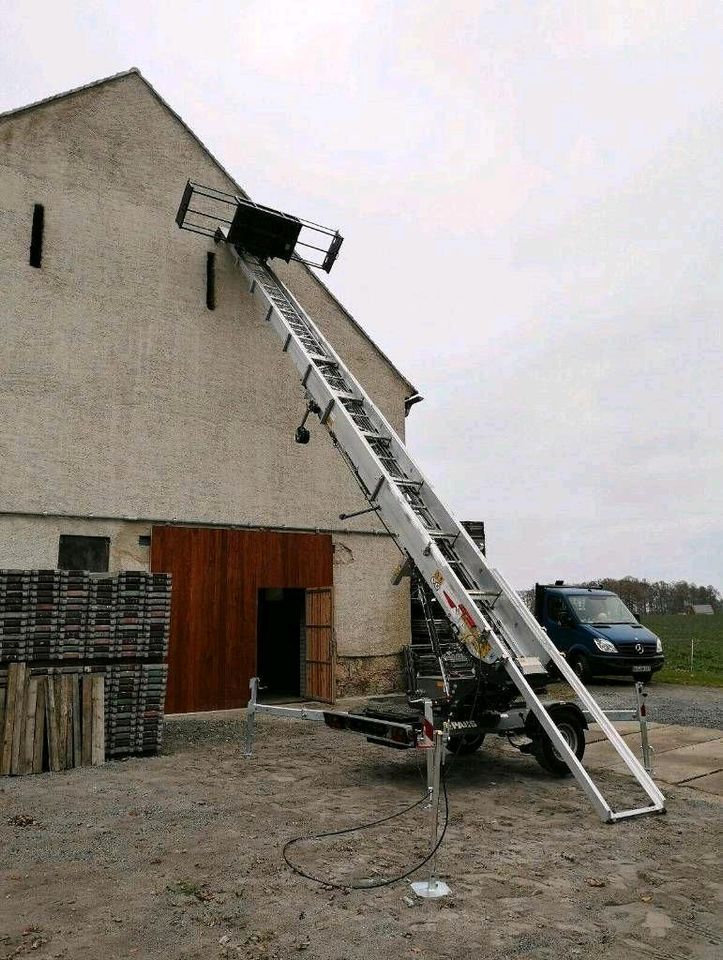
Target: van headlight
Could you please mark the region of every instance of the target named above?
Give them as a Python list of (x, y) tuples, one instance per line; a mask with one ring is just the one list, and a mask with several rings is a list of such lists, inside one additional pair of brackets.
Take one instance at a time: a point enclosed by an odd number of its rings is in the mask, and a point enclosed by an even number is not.
[(614, 644), (610, 641), (604, 638), (594, 638), (594, 642), (597, 647), (601, 652), (610, 653), (618, 653), (617, 649)]
[(662, 642), (660, 638), (656, 638), (656, 654), (661, 654), (663, 653), (663, 649)]

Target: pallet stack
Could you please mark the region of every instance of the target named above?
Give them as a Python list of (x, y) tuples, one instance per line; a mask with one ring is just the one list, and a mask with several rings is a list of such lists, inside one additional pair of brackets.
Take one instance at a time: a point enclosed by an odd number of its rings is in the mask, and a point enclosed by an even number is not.
[(146, 612), (148, 628), (148, 660), (155, 663), (162, 663), (167, 658), (168, 640), (170, 627), (171, 605), (171, 576), (167, 574), (150, 574), (148, 581), (146, 600)]
[(25, 659), (26, 649), (26, 631), (28, 596), (28, 585), (23, 572), (17, 571), (1, 571), (0, 576), (0, 663)]
[[(118, 757), (158, 752), (161, 744), (166, 683), (171, 594), (171, 575), (128, 571), (113, 575), (93, 575), (83, 571), (1, 571), (0, 576), (0, 762), (0, 773), (37, 772), (35, 768), (55, 770), (82, 764), (87, 738), (87, 762), (98, 762), (98, 756)], [(91, 710), (92, 688), (103, 701), (102, 720)], [(88, 715), (88, 739), (83, 733)], [(34, 744), (36, 729), (40, 740)]]
[(90, 580), (86, 624), (85, 658), (89, 660), (105, 660), (114, 659), (116, 654), (116, 644), (115, 640), (117, 585), (115, 576), (92, 576)]
[(110, 665), (106, 670), (109, 710), (106, 720), (107, 755), (115, 757), (136, 754), (156, 753), (160, 749), (162, 737), (163, 713), (167, 673), (167, 666), (163, 664)]

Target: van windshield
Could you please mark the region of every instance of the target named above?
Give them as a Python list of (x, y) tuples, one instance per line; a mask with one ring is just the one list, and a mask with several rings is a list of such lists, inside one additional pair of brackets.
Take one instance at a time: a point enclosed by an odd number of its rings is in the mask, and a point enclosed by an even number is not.
[(568, 595), (568, 600), (580, 621), (584, 623), (637, 623), (636, 619), (619, 597), (611, 595), (604, 595), (587, 594), (583, 595)]

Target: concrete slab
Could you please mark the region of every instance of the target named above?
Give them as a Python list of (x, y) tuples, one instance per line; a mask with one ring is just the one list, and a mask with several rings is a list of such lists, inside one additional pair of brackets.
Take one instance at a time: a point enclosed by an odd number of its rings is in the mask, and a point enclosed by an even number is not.
[(649, 739), (655, 750), (657, 755), (684, 747), (719, 740), (723, 734), (720, 730), (708, 728), (687, 727), (675, 725), (654, 724), (649, 726)]
[[(627, 772), (627, 768), (610, 743), (606, 739), (586, 746), (583, 763), (590, 770), (607, 770), (619, 773)], [(642, 762), (638, 743), (632, 742), (627, 744), (636, 756)]]
[[(659, 724), (650, 724), (649, 729), (650, 741), (654, 749), (654, 779), (662, 783), (681, 784), (723, 797), (723, 731), (705, 728), (693, 728)], [(586, 746), (584, 761), (586, 768), (625, 773), (627, 769), (607, 740), (595, 739)], [(636, 756), (641, 759), (639, 730), (632, 730), (629, 724), (615, 724)]]
[(686, 787), (723, 798), (723, 771), (720, 771), (701, 777), (696, 778), (685, 783)]
[(656, 758), (655, 765), (656, 776), (667, 783), (679, 783), (705, 775), (717, 773), (723, 768), (723, 738), (668, 751)]
[[(655, 723), (648, 723), (649, 739), (657, 754), (682, 747), (719, 739), (722, 735), (720, 730), (709, 728), (688, 727)], [(640, 728), (637, 722), (615, 723), (616, 729), (626, 740), (635, 753), (639, 752), (640, 734)], [(586, 743), (591, 744), (607, 741), (597, 724), (591, 725), (586, 735)]]
[[(613, 724), (618, 732), (624, 737), (635, 735), (639, 738), (640, 726), (638, 721), (618, 721)], [(591, 724), (586, 734), (586, 743), (592, 743), (606, 741), (605, 735), (602, 732), (597, 724)], [(662, 726), (660, 723), (649, 723), (648, 726), (649, 731)], [(717, 731), (712, 731), (713, 735), (717, 735)]]

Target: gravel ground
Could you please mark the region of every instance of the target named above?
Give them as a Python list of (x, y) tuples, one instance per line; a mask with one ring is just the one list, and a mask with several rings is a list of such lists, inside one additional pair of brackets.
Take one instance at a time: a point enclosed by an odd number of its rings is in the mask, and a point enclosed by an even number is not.
[[(646, 686), (648, 718), (652, 722), (718, 729), (723, 728), (723, 690), (715, 688), (665, 684), (653, 682)], [(589, 684), (590, 691), (604, 709), (620, 709), (635, 708), (636, 703), (634, 689), (629, 681), (602, 681)], [(550, 692), (567, 689), (564, 685), (556, 685)]]
[[(0, 780), (0, 960), (30, 956), (42, 960), (228, 960), (285, 960), (304, 955), (317, 960), (411, 960), (418, 958), (565, 960), (569, 958), (714, 960), (723, 944), (717, 913), (721, 887), (715, 835), (720, 802), (685, 788), (670, 788), (668, 816), (601, 824), (574, 782), (549, 779), (535, 763), (496, 738), (475, 756), (454, 758), (448, 776), (451, 817), (437, 867), (452, 887), (452, 896), (436, 901), (414, 899), (405, 883), (373, 890), (336, 890), (301, 878), (284, 865), (282, 850), (289, 837), (341, 828), (398, 811), (423, 794), (419, 753), (389, 750), (316, 725), (261, 718), (254, 758), (243, 759), (239, 715), (180, 717), (168, 722), (164, 755), (66, 772)], [(344, 885), (400, 873), (428, 849), (430, 817), (419, 808), (372, 830), (296, 846), (292, 855), (307, 871)], [(627, 781), (605, 772), (598, 783), (610, 799), (630, 803)]]

